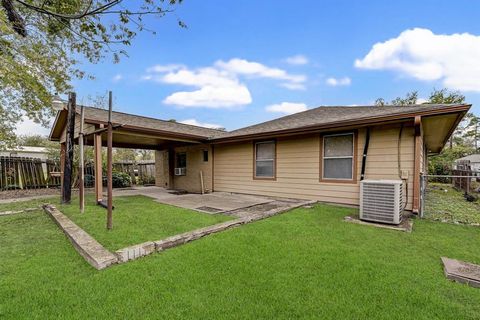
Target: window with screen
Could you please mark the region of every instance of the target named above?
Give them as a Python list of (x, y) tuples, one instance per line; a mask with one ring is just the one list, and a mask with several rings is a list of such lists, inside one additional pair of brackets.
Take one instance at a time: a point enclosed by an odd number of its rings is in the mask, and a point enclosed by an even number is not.
[(325, 179), (348, 180), (353, 180), (354, 152), (354, 133), (346, 133), (342, 134), (328, 135), (323, 136), (323, 153), (322, 162), (323, 160), (322, 169), (323, 167), (322, 178)]
[(275, 141), (268, 141), (264, 142), (259, 142), (255, 143), (255, 172), (254, 176), (257, 178), (275, 178), (275, 158), (276, 154), (275, 147), (276, 149)]

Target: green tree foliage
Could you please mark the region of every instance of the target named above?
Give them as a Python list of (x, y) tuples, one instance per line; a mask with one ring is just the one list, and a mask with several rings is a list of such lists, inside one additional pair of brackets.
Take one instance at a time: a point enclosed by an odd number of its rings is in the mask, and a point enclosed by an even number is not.
[(113, 158), (113, 163), (118, 162), (127, 161), (134, 162), (136, 159), (137, 154), (136, 150), (132, 149), (120, 148), (116, 148), (114, 149)]
[[(465, 96), (457, 91), (452, 91), (448, 89), (444, 88), (442, 89), (435, 89), (431, 92), (428, 100), (421, 104), (444, 104), (465, 103)], [(386, 101), (384, 98), (377, 98), (374, 105), (379, 106), (389, 105), (402, 106), (418, 104), (418, 91), (411, 91), (406, 94), (405, 97), (397, 97), (388, 103)]]
[[(45, 125), (53, 113), (51, 106), (54, 93), (64, 93), (71, 88), (71, 79), (86, 77), (85, 73), (79, 68), (79, 61), (96, 63), (108, 57), (118, 62), (121, 56), (126, 56), (125, 46), (128, 46), (138, 33), (144, 31), (155, 32), (145, 27), (143, 20), (146, 15), (163, 16), (172, 11), (181, 0), (143, 0), (126, 2), (119, 0), (0, 0), (0, 148), (15, 143), (14, 126), (23, 116)], [(180, 27), (185, 27), (184, 22), (178, 21)]]
[(398, 97), (394, 99), (389, 103), (386, 102), (384, 98), (377, 98), (375, 101), (375, 105), (378, 106), (393, 105), (397, 106), (412, 105), (417, 104), (418, 98), (418, 93), (417, 91), (413, 91), (408, 93), (407, 93), (405, 97)]
[[(433, 156), (429, 157), (428, 173), (432, 175), (450, 175), (452, 172), (452, 167), (455, 160), (474, 153), (474, 149), (472, 147), (464, 145), (456, 145), (451, 148), (444, 148), (440, 154)], [(448, 179), (443, 182), (450, 182)]]

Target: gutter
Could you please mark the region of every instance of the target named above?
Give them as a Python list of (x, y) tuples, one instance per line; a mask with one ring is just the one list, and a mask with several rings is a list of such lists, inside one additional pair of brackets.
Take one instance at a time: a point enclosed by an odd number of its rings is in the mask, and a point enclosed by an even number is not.
[(393, 121), (397, 122), (402, 120), (406, 121), (413, 119), (417, 116), (428, 116), (449, 114), (462, 112), (464, 114), (470, 109), (471, 104), (463, 105), (445, 108), (438, 110), (430, 110), (421, 112), (409, 113), (401, 113), (380, 117), (370, 117), (359, 119), (344, 121), (338, 121), (320, 125), (312, 125), (303, 127), (258, 133), (254, 133), (228, 137), (223, 137), (210, 139), (209, 142), (216, 144), (264, 138), (281, 135), (290, 135), (314, 133), (322, 130), (353, 126), (357, 126), (361, 125), (364, 126)]

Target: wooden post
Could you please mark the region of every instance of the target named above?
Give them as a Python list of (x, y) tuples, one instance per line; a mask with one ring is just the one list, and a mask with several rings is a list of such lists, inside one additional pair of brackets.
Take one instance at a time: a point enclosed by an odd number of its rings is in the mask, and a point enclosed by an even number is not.
[[(412, 212), (415, 213), (419, 213), (420, 205), (420, 191), (421, 157), (421, 153), (423, 148), (422, 129), (421, 116), (416, 116), (414, 122), (414, 134), (415, 132), (414, 141), (414, 152), (415, 156), (414, 165), (413, 193), (413, 197)], [(408, 189), (408, 183), (407, 186)]]
[(63, 178), (62, 199), (61, 203), (71, 203), (72, 174), (73, 152), (74, 146), (73, 142), (74, 138), (75, 120), (76, 99), (76, 95), (74, 92), (70, 92), (69, 95), (68, 107), (66, 133), (66, 148), (64, 165), (63, 172), (64, 180)]
[(80, 212), (83, 213), (84, 211), (84, 207), (85, 203), (84, 198), (84, 135), (83, 137), (84, 131), (84, 106), (81, 106), (80, 120), (79, 139), (79, 190)]
[(110, 230), (112, 229), (112, 216), (113, 198), (113, 194), (112, 190), (113, 186), (112, 181), (112, 175), (113, 167), (112, 169), (113, 153), (112, 149), (113, 147), (113, 131), (111, 119), (112, 113), (112, 93), (113, 92), (109, 91), (109, 108), (108, 119), (107, 142), (107, 190), (108, 195), (107, 210), (107, 229)]
[(63, 168), (64, 170), (65, 157), (66, 151), (66, 147), (65, 143), (61, 143), (60, 148), (60, 182), (61, 190), (63, 190), (63, 185), (64, 175)]
[[(103, 201), (103, 183), (102, 160), (102, 139), (101, 134), (94, 134), (94, 165), (95, 181), (95, 185), (96, 203)], [(100, 128), (103, 128), (103, 125), (100, 125)]]

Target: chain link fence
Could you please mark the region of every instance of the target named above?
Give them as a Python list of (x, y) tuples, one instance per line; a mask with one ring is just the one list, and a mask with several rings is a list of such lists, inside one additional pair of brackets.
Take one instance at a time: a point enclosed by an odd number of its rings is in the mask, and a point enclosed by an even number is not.
[(480, 171), (464, 170), (453, 170), (451, 175), (421, 175), (421, 204), (420, 217), (438, 221), (462, 224), (467, 224), (480, 225)]

